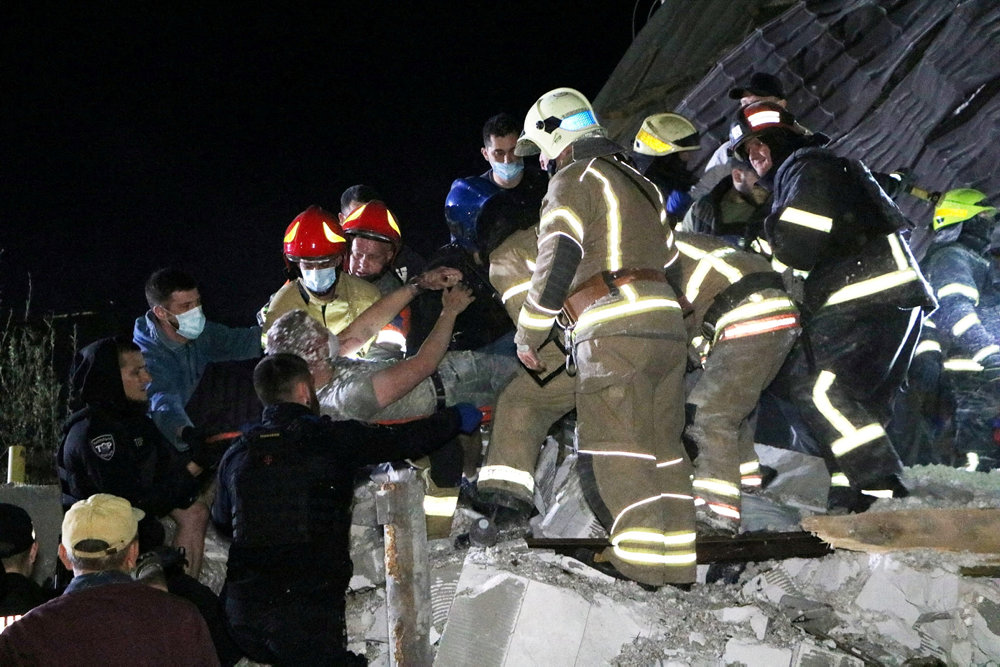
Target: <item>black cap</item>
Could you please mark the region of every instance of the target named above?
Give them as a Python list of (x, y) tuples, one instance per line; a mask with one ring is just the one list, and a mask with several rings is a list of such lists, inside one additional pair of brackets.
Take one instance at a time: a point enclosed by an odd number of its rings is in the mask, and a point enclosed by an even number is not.
[(749, 85), (734, 88), (729, 91), (729, 97), (732, 99), (740, 99), (750, 94), (760, 97), (775, 97), (781, 99), (785, 99), (782, 85), (779, 79), (774, 75), (762, 72), (755, 72), (751, 75)]
[(6, 558), (23, 552), (30, 548), (35, 540), (33, 525), (30, 517), (26, 511), (20, 507), (6, 503), (0, 503), (0, 558)]

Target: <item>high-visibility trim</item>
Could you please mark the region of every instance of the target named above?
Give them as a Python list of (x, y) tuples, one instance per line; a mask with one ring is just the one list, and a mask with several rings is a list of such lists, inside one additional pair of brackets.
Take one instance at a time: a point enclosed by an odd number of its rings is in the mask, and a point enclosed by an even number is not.
[[(693, 546), (697, 537), (694, 531), (682, 531), (670, 534), (648, 529), (631, 529), (612, 536), (611, 541), (614, 553), (623, 560), (635, 563), (684, 566), (696, 563), (697, 555)], [(664, 553), (648, 549), (642, 549), (640, 545), (648, 545), (659, 548), (665, 547), (676, 553)], [(626, 547), (621, 543), (629, 543), (638, 545)]]
[(752, 487), (758, 487), (762, 486), (763, 482), (762, 476), (758, 474), (750, 474), (741, 477), (741, 486)]
[(799, 318), (797, 314), (789, 314), (745, 322), (731, 325), (718, 334), (717, 339), (721, 341), (762, 334), (771, 332), (799, 327)]
[(581, 241), (573, 237), (572, 235), (561, 230), (556, 230), (544, 235), (545, 236), (540, 237), (537, 243), (538, 247), (540, 247), (552, 241), (557, 240), (558, 237), (562, 237), (568, 239), (582, 249)]
[(451, 496), (434, 496), (424, 495), (423, 504), (424, 511), (427, 516), (453, 516), (456, 510), (458, 499), (457, 495)]
[(759, 254), (769, 258), (773, 256), (773, 251), (770, 245), (766, 240), (759, 237), (756, 237), (751, 243), (751, 248)]
[(863, 489), (862, 492), (863, 494), (879, 498), (893, 498), (893, 491), (890, 489)]
[(598, 450), (593, 450), (579, 449), (578, 454), (586, 454), (594, 456), (614, 456), (636, 458), (655, 461), (656, 457), (650, 454), (635, 452), (620, 451)]
[(905, 269), (891, 272), (846, 286), (835, 292), (830, 296), (824, 305), (833, 305), (860, 298), (866, 297), (884, 291), (918, 280), (918, 276), (915, 270), (909, 267)]
[(741, 520), (741, 514), (738, 508), (732, 505), (728, 505), (723, 503), (709, 501), (707, 504), (708, 509), (714, 513), (724, 517), (737, 520)]
[(948, 296), (955, 295), (965, 296), (971, 300), (976, 304), (979, 302), (980, 294), (978, 290), (971, 286), (960, 283), (950, 283), (938, 290), (936, 296), (940, 300)]
[(657, 468), (664, 468), (683, 463), (686, 460), (683, 458), (678, 458), (667, 461), (657, 462), (656, 465)]
[(530, 280), (515, 285), (507, 289), (501, 296), (501, 301), (506, 304), (508, 300), (517, 295), (529, 291), (531, 284)]
[(607, 252), (606, 269), (610, 271), (616, 271), (622, 268), (621, 232), (622, 228), (620, 213), (620, 203), (608, 179), (599, 170), (594, 167), (596, 160), (592, 160), (588, 165), (583, 174), (593, 176), (601, 182), (603, 195), (607, 209), (606, 220), (607, 224), (606, 233), (606, 248)]
[(760, 470), (760, 463), (757, 459), (752, 461), (748, 461), (740, 464), (739, 469), (739, 473), (742, 475), (746, 475), (761, 471)]
[(829, 217), (813, 213), (800, 209), (792, 207), (786, 207), (779, 216), (779, 220), (824, 233), (828, 233), (832, 230), (833, 219)]
[(896, 266), (897, 270), (903, 270), (911, 266), (907, 258), (907, 254), (898, 235), (894, 233), (885, 236), (890, 247)]
[(970, 472), (975, 472), (979, 465), (979, 458), (978, 453), (972, 452), (968, 452), (966, 455), (966, 465), (963, 469)]
[(885, 432), (881, 425), (877, 423), (868, 424), (860, 428), (856, 428), (841, 412), (834, 407), (827, 393), (836, 378), (835, 374), (826, 370), (821, 371), (813, 389), (812, 396), (813, 403), (825, 419), (842, 435), (830, 445), (834, 456), (842, 456), (855, 449), (881, 437), (885, 437)]
[(556, 321), (556, 316), (548, 316), (544, 317), (535, 315), (526, 309), (526, 307), (522, 307), (518, 317), (518, 326), (528, 329), (543, 331), (549, 331)]
[(637, 142), (641, 143), (653, 150), (659, 153), (664, 154), (674, 149), (674, 144), (664, 141), (644, 129), (640, 128), (635, 138)]
[(946, 371), (955, 372), (980, 372), (985, 368), (979, 363), (967, 358), (951, 358), (943, 361), (943, 367)]
[(545, 307), (537, 303), (534, 299), (529, 296), (526, 300), (526, 304), (528, 304), (531, 308), (540, 312), (541, 313), (556, 316), (561, 312), (561, 308), (554, 309)]
[(726, 262), (722, 258), (736, 252), (735, 248), (728, 247), (715, 249), (709, 253), (691, 244), (680, 241), (676, 242), (678, 250), (698, 263), (684, 288), (685, 295), (689, 301), (694, 302), (700, 290), (702, 284), (709, 273), (713, 269), (724, 275), (731, 284), (736, 282), (742, 278), (744, 274), (740, 270)]
[[(737, 323), (765, 318), (778, 314), (794, 317), (797, 324), (798, 320), (798, 312), (794, 303), (789, 297), (773, 297), (741, 305), (721, 315), (715, 323), (716, 331), (716, 338), (718, 338), (721, 332), (731, 325)], [(783, 325), (776, 328), (788, 328)]]
[(614, 534), (618, 524), (627, 513), (636, 508), (661, 500), (669, 500), (694, 501), (694, 495), (670, 493), (662, 493), (657, 495), (651, 496), (632, 503), (621, 510), (614, 519), (610, 532)]
[(938, 327), (934, 320), (929, 318), (924, 318), (922, 325), (929, 328), (934, 329), (938, 329)]
[(635, 302), (616, 303), (598, 307), (591, 307), (580, 316), (577, 323), (577, 331), (603, 322), (625, 317), (662, 310), (679, 310), (681, 306), (673, 299), (658, 297), (638, 298)]
[(583, 241), (583, 234), (584, 228), (582, 223), (578, 217), (569, 209), (565, 207), (558, 207), (544, 214), (540, 219), (539, 227), (544, 228), (546, 224), (558, 219), (564, 221), (576, 236), (575, 240), (579, 243)]
[(707, 478), (698, 478), (696, 477), (692, 484), (693, 488), (697, 491), (703, 491), (723, 496), (739, 498), (740, 494), (739, 487), (734, 484), (719, 479)]
[(531, 473), (508, 466), (500, 465), (489, 465), (481, 467), (478, 477), (479, 482), (492, 481), (500, 481), (512, 483), (522, 487), (531, 493), (534, 493), (534, 479)]
[(955, 337), (959, 337), (974, 326), (981, 324), (981, 321), (976, 313), (970, 313), (957, 321), (953, 326), (950, 333)]
[(972, 358), (974, 362), (980, 362), (987, 357), (1000, 352), (1000, 345), (992, 344), (984, 347), (974, 354)]
[(848, 477), (842, 472), (838, 472), (831, 474), (830, 487), (850, 487), (850, 483)]
[(881, 424), (875, 423), (871, 423), (866, 425), (843, 437), (834, 441), (831, 445), (831, 450), (835, 456), (842, 456), (855, 449), (885, 436), (885, 432)]
[(752, 130), (765, 125), (770, 125), (781, 124), (781, 119), (780, 112), (776, 110), (762, 110), (749, 114), (746, 119)]
[(914, 357), (920, 354), (933, 352), (942, 353), (942, 348), (940, 342), (932, 340), (923, 340), (919, 342), (914, 351)]
[(383, 329), (378, 332), (375, 339), (376, 343), (381, 343), (393, 345), (405, 349), (406, 345), (406, 337), (402, 332), (396, 329)]

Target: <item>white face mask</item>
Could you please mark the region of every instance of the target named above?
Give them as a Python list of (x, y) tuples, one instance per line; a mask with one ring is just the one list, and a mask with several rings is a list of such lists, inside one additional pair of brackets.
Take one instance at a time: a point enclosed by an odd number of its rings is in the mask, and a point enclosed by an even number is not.
[(201, 305), (180, 314), (175, 315), (178, 321), (177, 330), (178, 334), (190, 340), (194, 340), (203, 332), (206, 321)]
[(337, 277), (337, 269), (333, 267), (318, 269), (301, 269), (302, 278), (302, 282), (308, 290), (316, 294), (322, 294), (328, 291), (336, 281)]
[(513, 163), (495, 162), (491, 162), (491, 166), (495, 174), (503, 181), (509, 181), (520, 175), (524, 168), (523, 162), (518, 161)]

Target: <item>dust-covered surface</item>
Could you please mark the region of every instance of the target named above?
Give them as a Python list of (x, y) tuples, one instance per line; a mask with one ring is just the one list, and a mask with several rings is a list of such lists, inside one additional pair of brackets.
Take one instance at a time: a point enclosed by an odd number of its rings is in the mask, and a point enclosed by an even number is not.
[[(990, 557), (918, 549), (882, 554), (842, 551), (823, 557), (698, 568), (700, 582), (689, 592), (670, 587), (648, 592), (633, 582), (617, 580), (549, 550), (530, 550), (523, 539), (528, 524), (501, 527), (495, 547), (471, 546), (465, 536), (477, 515), (469, 509), (459, 509), (450, 539), (430, 541), (433, 624), (431, 636), (441, 664), (455, 664), (449, 655), (476, 656), (476, 665), (522, 664), (533, 657), (552, 665), (816, 665), (904, 664), (907, 660), (935, 658), (949, 665), (1000, 665), (1000, 579), (995, 568), (986, 570), (987, 576), (970, 576), (968, 568), (983, 565)], [(907, 469), (906, 482), (913, 492), (909, 498), (878, 500), (869, 512), (927, 508), (1000, 508), (1000, 473), (972, 473), (939, 465)], [(347, 595), (350, 649), (366, 654), (372, 665), (388, 665), (384, 583), (357, 579), (358, 588)], [(379, 539), (370, 525), (363, 532), (367, 557)], [(489, 613), (483, 615), (481, 605), (488, 602)]]

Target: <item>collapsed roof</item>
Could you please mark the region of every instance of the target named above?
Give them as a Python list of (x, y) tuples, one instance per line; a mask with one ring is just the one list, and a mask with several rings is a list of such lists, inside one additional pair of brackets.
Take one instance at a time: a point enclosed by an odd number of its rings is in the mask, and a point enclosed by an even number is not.
[[(727, 94), (732, 87), (746, 83), (754, 71), (772, 72), (782, 81), (790, 109), (806, 127), (831, 137), (830, 147), (839, 154), (862, 159), (872, 170), (891, 171), (908, 166), (921, 187), (934, 192), (968, 186), (984, 191), (994, 203), (1000, 195), (1000, 5), (993, 0), (802, 0), (797, 2), (706, 0), (696, 3), (668, 1), (654, 13), (593, 103), (613, 139), (629, 146), (644, 116), (671, 109), (689, 118), (703, 132), (702, 149), (694, 154), (692, 165), (701, 166), (727, 134), (736, 104)], [(902, 195), (896, 201), (914, 224), (930, 220), (931, 203)]]

